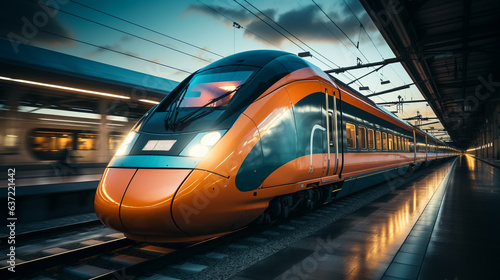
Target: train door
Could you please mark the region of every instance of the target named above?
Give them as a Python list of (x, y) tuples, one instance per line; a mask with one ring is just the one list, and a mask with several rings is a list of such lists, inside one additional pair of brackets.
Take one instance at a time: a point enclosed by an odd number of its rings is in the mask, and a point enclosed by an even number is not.
[(325, 88), (326, 111), (327, 111), (326, 117), (327, 133), (327, 159), (326, 165), (327, 167), (326, 176), (330, 176), (335, 175), (339, 173), (339, 138), (340, 136), (338, 130), (339, 125), (338, 122), (339, 117), (338, 114), (338, 101), (335, 95), (339, 91), (332, 88)]

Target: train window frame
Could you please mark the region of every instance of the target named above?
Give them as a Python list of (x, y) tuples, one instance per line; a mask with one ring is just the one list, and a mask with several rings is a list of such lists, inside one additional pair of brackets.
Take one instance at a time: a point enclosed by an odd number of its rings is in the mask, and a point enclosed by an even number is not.
[(331, 147), (335, 147), (335, 136), (337, 136), (333, 134), (335, 134), (334, 120), (334, 116), (333, 114), (334, 112), (329, 110), (328, 112), (329, 124), (330, 135), (329, 144)]
[(388, 139), (387, 134), (388, 133), (384, 132), (382, 133), (383, 149), (384, 150), (388, 150)]
[(394, 138), (393, 134), (388, 133), (388, 150), (394, 150), (394, 145), (393, 138)]
[[(95, 132), (89, 132), (83, 131), (81, 132), (77, 132), (75, 136), (76, 140), (75, 147), (74, 145), (75, 150), (82, 151), (93, 151), (97, 150), (97, 144), (99, 136), (99, 134)], [(86, 142), (90, 142), (90, 146), (88, 149), (86, 144)], [(90, 140), (88, 141), (85, 140)]]
[(362, 126), (358, 126), (357, 132), (358, 132), (358, 143), (361, 150), (367, 150), (367, 143), (366, 128)]
[[(346, 122), (346, 144), (348, 149), (351, 150), (355, 150), (357, 147), (356, 143), (357, 135), (356, 125), (349, 123)], [(349, 126), (352, 126), (352, 129), (347, 130)], [(351, 140), (351, 146), (349, 140)], [(350, 132), (351, 135), (350, 136), (349, 133)], [(352, 135), (353, 134), (354, 132), (354, 135)]]
[(125, 136), (123, 133), (119, 132), (112, 132), (108, 134), (107, 147), (108, 151), (117, 151), (123, 141), (125, 137)]
[(376, 145), (375, 145), (377, 150), (382, 150), (382, 139), (381, 132), (377, 130), (375, 133), (375, 139)]
[[(373, 129), (369, 129), (368, 127), (367, 142), (368, 140), (368, 149), (369, 149), (373, 150), (377, 148), (375, 148), (375, 134)], [(371, 135), (371, 139), (370, 141), (370, 137)]]
[[(402, 150), (401, 147), (401, 143), (400, 136), (395, 136), (395, 142), (397, 142), (397, 146), (396, 144), (395, 146), (395, 150)], [(396, 140), (397, 138), (397, 141)]]

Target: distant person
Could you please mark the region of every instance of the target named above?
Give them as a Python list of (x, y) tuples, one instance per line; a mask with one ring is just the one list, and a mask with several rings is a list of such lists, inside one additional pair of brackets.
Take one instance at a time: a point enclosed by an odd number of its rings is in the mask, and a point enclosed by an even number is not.
[(62, 149), (61, 155), (57, 163), (56, 170), (56, 175), (67, 175), (74, 174), (76, 170), (76, 167), (78, 163), (77, 158), (78, 157), (75, 152), (72, 148), (72, 143), (68, 142), (63, 150)]

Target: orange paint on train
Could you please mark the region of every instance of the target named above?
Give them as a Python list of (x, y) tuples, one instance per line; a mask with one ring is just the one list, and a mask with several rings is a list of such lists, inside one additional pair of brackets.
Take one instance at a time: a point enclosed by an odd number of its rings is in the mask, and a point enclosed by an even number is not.
[(97, 188), (96, 193), (94, 207), (98, 218), (104, 223), (110, 227), (118, 230), (125, 231), (125, 230), (120, 220), (120, 206), (122, 199), (130, 181), (137, 170), (136, 168), (107, 168), (104, 173)]
[(206, 235), (218, 231), (232, 231), (242, 227), (254, 220), (264, 211), (270, 199), (266, 198), (256, 197), (253, 192), (241, 192), (237, 189), (233, 187), (235, 176), (227, 178), (208, 172), (199, 170), (195, 170), (187, 179), (179, 189), (172, 206), (172, 215), (178, 227), (184, 232), (192, 236), (197, 236)]
[[(142, 235), (146, 234), (153, 235), (157, 235), (163, 232), (170, 232), (172, 237), (181, 234), (171, 217), (171, 203), (175, 194), (182, 183), (191, 171), (187, 169), (138, 169), (137, 173), (133, 177), (123, 197), (120, 210), (120, 218), (126, 233), (137, 235)], [(155, 224), (154, 230), (151, 229), (151, 224)]]

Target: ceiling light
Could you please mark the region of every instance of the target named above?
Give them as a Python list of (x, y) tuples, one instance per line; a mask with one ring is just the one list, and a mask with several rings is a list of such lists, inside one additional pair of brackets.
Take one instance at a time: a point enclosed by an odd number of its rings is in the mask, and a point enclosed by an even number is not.
[(26, 80), (21, 79), (17, 79), (1, 76), (0, 75), (0, 80), (3, 80), (18, 83), (34, 85), (43, 87), (59, 89), (71, 91), (76, 92), (85, 93), (103, 96), (114, 98), (125, 99), (130, 99), (130, 97), (108, 93), (95, 91), (76, 88), (70, 87), (51, 84), (45, 83)]

